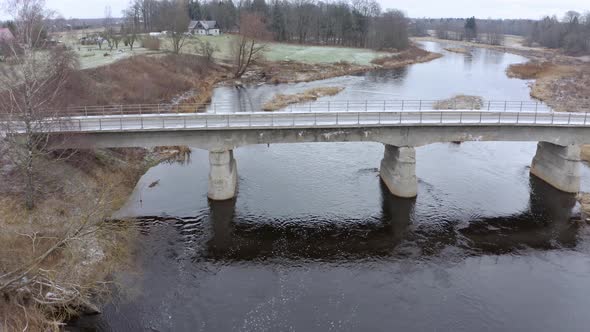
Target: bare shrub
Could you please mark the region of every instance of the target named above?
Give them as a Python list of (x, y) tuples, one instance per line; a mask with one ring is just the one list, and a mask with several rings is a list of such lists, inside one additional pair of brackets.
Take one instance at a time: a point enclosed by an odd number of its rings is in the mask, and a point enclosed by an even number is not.
[(266, 45), (264, 41), (270, 38), (271, 34), (267, 30), (264, 21), (260, 15), (249, 13), (245, 13), (240, 16), (240, 27), (239, 36), (233, 40), (231, 52), (234, 64), (234, 78), (240, 78), (246, 71), (250, 65), (258, 61), (262, 60), (264, 51), (266, 50)]
[(145, 48), (149, 50), (156, 51), (160, 50), (161, 46), (161, 42), (159, 38), (150, 36), (147, 36), (141, 39), (141, 47)]

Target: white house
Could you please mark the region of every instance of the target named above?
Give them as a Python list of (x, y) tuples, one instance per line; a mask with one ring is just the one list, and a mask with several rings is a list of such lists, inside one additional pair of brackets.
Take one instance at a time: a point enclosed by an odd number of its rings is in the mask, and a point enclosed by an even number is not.
[(216, 21), (191, 21), (188, 28), (188, 32), (194, 35), (213, 35), (215, 36), (220, 34), (220, 30), (218, 25)]

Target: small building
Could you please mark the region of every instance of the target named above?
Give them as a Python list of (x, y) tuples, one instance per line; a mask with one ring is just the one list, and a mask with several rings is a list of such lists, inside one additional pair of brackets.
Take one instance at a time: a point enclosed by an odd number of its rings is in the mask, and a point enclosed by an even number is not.
[(6, 28), (0, 28), (0, 42), (9, 42), (15, 39), (10, 29)]
[(188, 33), (195, 35), (211, 35), (215, 36), (220, 34), (220, 30), (218, 25), (216, 21), (204, 21), (201, 20), (197, 21), (191, 21), (188, 28)]

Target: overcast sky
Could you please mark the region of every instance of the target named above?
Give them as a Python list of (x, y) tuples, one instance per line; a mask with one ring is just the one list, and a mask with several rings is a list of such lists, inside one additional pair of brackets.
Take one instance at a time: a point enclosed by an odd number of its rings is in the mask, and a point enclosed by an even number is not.
[[(475, 16), (479, 18), (539, 18), (543, 16), (556, 14), (561, 17), (569, 9), (583, 12), (590, 9), (590, 1), (586, 0), (407, 0), (403, 1), (397, 0), (378, 0), (384, 8), (397, 8), (402, 10), (411, 17), (466, 17)], [(111, 6), (113, 16), (119, 16), (130, 0), (46, 0), (48, 7), (55, 10), (66, 18), (96, 18), (103, 17), (105, 6)]]

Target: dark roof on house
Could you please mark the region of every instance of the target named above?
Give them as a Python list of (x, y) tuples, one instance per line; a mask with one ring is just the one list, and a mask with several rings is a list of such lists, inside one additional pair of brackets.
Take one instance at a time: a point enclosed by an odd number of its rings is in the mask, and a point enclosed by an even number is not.
[(189, 25), (189, 30), (193, 30), (198, 27), (202, 27), (202, 28), (207, 30), (217, 28), (217, 22), (215, 21), (206, 21), (198, 20), (196, 21), (191, 21)]

